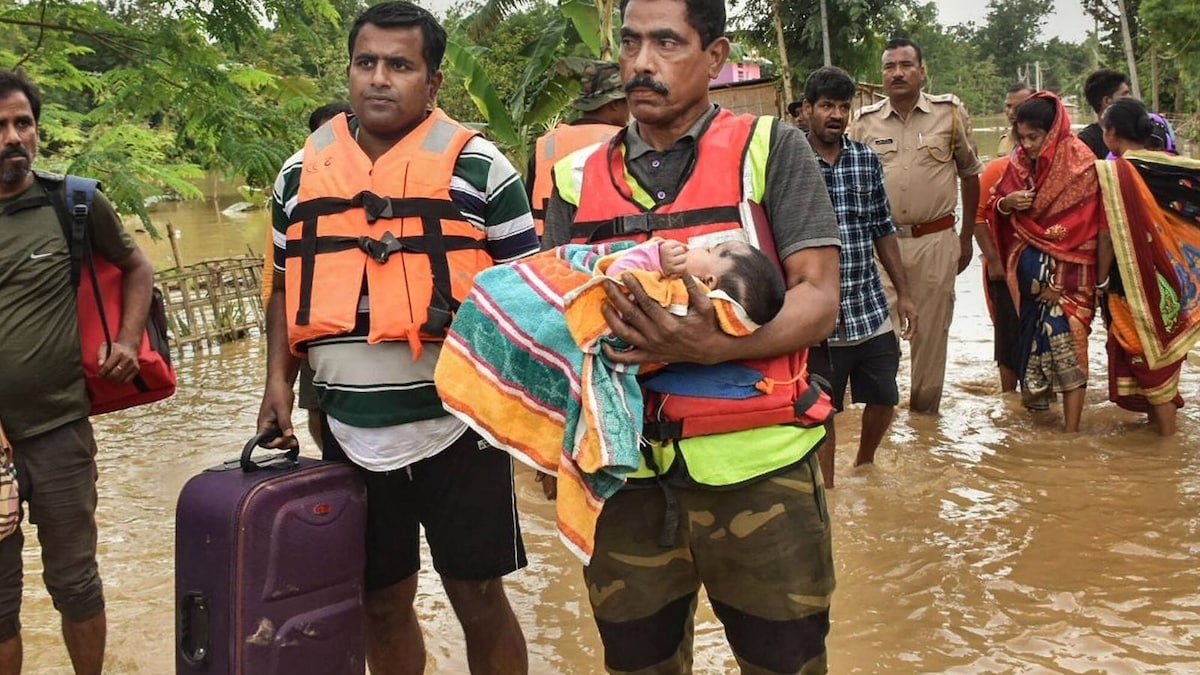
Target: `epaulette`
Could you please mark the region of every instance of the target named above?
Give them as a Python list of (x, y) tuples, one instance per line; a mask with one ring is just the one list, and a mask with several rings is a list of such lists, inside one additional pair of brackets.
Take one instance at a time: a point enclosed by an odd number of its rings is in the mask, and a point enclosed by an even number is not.
[(943, 93), (945, 94), (932, 95), (928, 95), (929, 100), (933, 103), (946, 103), (961, 107), (961, 101), (954, 93)]
[(66, 180), (66, 176), (63, 174), (56, 173), (34, 168), (33, 172), (36, 177), (45, 180), (56, 182), (62, 182)]
[(888, 101), (887, 99), (883, 99), (871, 104), (861, 107), (859, 111), (860, 116), (866, 114), (874, 113), (880, 110)]

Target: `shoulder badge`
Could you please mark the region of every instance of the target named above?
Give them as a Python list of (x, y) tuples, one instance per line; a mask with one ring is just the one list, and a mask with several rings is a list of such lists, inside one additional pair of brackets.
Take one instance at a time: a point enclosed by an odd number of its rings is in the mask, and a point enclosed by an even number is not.
[(65, 181), (66, 175), (62, 174), (51, 172), (40, 169), (34, 168), (33, 172), (35, 176), (44, 180), (59, 182)]
[(957, 106), (961, 106), (961, 101), (954, 93), (943, 93), (945, 94), (928, 95), (929, 100), (934, 103), (945, 103)]
[(887, 103), (887, 99), (883, 99), (862, 107), (859, 112), (860, 116), (878, 111)]

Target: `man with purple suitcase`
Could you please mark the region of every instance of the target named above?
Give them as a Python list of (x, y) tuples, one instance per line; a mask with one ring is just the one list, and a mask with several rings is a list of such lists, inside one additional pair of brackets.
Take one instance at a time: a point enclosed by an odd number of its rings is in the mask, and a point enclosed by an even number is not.
[(524, 673), (528, 668), (524, 637), (506, 597), (500, 578), (527, 564), (516, 516), (511, 459), (446, 413), (436, 395), (432, 376), (445, 330), (478, 270), (535, 252), (538, 246), (526, 192), (516, 171), (493, 144), (448, 117), (433, 104), (443, 77), (439, 69), (447, 34), (428, 12), (407, 2), (383, 2), (361, 13), (349, 36), (349, 92), (355, 116), (337, 118), (310, 135), (304, 149), (285, 162), (274, 187), (275, 278), (268, 310), (268, 372), (258, 429), (284, 433), (273, 447), (293, 443), (292, 389), (300, 353), (309, 358), (321, 409), (327, 413), (326, 450), (337, 447), (361, 470), (367, 487), (366, 579), (367, 661), (373, 675), (422, 672), (426, 661), (423, 640), (413, 606), (419, 566), (419, 530), (423, 525), (434, 563), (465, 633), (469, 664), (473, 673)]

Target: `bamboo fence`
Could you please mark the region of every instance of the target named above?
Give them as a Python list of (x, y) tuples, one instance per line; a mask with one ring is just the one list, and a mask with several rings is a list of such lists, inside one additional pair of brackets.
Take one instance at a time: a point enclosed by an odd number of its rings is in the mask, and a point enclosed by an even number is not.
[(263, 257), (254, 255), (210, 260), (157, 272), (155, 281), (163, 294), (172, 348), (178, 357), (247, 337), (256, 330), (261, 335), (265, 329), (265, 315), (261, 295)]

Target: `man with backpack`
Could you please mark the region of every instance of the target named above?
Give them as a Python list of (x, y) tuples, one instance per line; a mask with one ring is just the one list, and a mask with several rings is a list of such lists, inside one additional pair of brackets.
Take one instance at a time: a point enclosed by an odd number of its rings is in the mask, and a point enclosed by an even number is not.
[[(21, 496), (31, 522), (38, 524), (46, 587), (62, 617), (62, 633), (76, 675), (102, 672), (106, 632), (103, 592), (96, 559), (97, 450), (88, 416), (91, 406), (84, 378), (84, 358), (96, 359), (100, 377), (114, 383), (129, 383), (139, 376), (138, 354), (152, 295), (153, 267), (124, 229), (110, 202), (99, 191), (93, 194), (90, 207), (75, 200), (72, 207), (86, 209), (89, 241), (96, 256), (110, 262), (123, 272), (123, 308), (111, 347), (104, 345), (93, 355), (82, 355), (76, 297), (78, 251), (73, 251), (65, 233), (71, 231), (63, 177), (34, 170), (41, 102), (37, 88), (20, 73), (0, 69), (0, 418), (12, 443)], [(22, 534), (19, 528), (0, 542), (0, 675), (20, 674), (22, 658), (19, 615), (22, 591)]]

